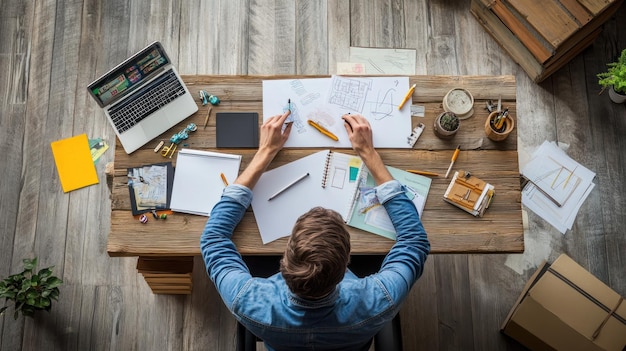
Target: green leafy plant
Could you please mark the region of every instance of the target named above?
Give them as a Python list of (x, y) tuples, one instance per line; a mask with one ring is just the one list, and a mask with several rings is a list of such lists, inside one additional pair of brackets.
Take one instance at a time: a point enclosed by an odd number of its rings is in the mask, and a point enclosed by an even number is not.
[(619, 57), (618, 61), (607, 64), (608, 68), (606, 72), (599, 73), (597, 76), (599, 80), (599, 84), (605, 89), (612, 86), (615, 92), (622, 94), (626, 94), (626, 49), (624, 49)]
[[(45, 268), (40, 270), (35, 274), (37, 263), (37, 258), (31, 259), (23, 259), (24, 271), (20, 273), (11, 275), (0, 282), (0, 298), (5, 298), (5, 304), (11, 301), (14, 303), (14, 319), (18, 319), (20, 311), (24, 316), (33, 317), (36, 310), (50, 310), (52, 300), (58, 300), (59, 292), (59, 287), (62, 283), (62, 280), (52, 275), (52, 267)], [(10, 307), (6, 305), (0, 309), (0, 316)]]
[(445, 112), (441, 117), (439, 122), (442, 128), (448, 131), (452, 131), (456, 130), (459, 126), (459, 119), (457, 115), (453, 113), (449, 112)]

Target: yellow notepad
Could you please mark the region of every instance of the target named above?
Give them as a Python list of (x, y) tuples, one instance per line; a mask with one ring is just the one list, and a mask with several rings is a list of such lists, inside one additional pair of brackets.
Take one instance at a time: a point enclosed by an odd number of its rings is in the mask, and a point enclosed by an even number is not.
[(52, 142), (51, 145), (52, 151), (63, 191), (67, 192), (98, 183), (98, 179), (95, 166), (92, 159), (88, 139), (86, 134), (82, 134), (76, 136)]

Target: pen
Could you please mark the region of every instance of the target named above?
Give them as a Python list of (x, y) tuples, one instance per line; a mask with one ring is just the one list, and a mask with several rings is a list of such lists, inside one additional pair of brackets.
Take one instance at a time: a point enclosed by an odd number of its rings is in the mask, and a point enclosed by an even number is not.
[(460, 145), (458, 145), (454, 153), (453, 154), (450, 165), (445, 175), (445, 178), (447, 178), (457, 158), (460, 151)]
[(220, 176), (224, 184), (224, 186), (228, 186), (229, 184), (224, 174), (225, 173), (220, 173)]
[(426, 171), (414, 170), (408, 169), (407, 172), (420, 175), (429, 176), (433, 176), (435, 177), (440, 175), (437, 173)]
[(209, 119), (212, 109), (212, 106), (210, 105), (209, 105), (206, 118), (205, 117), (205, 121), (204, 124), (203, 129), (206, 129)]
[(311, 120), (308, 120), (308, 124), (312, 126), (318, 130), (318, 131), (327, 136), (335, 141), (338, 141), (338, 137), (323, 127), (317, 123)]
[(288, 189), (304, 179), (309, 176), (309, 173), (306, 173), (284, 187), (272, 195), (268, 200), (269, 201), (270, 201), (275, 198), (282, 193)]
[(398, 109), (399, 110), (401, 110), (404, 105), (412, 95), (416, 87), (416, 83), (415, 85), (414, 83), (408, 91), (401, 103), (399, 104)]

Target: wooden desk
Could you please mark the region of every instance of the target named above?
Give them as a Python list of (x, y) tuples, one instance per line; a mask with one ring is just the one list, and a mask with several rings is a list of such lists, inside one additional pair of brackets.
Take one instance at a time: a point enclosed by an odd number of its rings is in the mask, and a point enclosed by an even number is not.
[[(386, 164), (403, 169), (411, 168), (436, 172), (441, 176), (433, 178), (422, 219), (430, 240), (432, 253), (465, 253), (520, 252), (524, 250), (516, 128), (505, 142), (495, 143), (486, 138), (483, 127), (488, 113), (484, 108), (486, 100), (502, 98), (503, 107), (507, 107), (516, 120), (516, 85), (514, 76), (410, 76), (410, 84), (418, 83), (413, 98), (413, 104), (425, 106), (425, 117), (413, 117), (413, 126), (422, 121), (427, 127), (413, 149), (378, 149)], [(150, 219), (147, 224), (142, 224), (131, 215), (126, 173), (128, 167), (165, 161), (160, 154), (153, 151), (159, 140), (166, 140), (192, 121), (200, 127), (185, 142), (188, 148), (215, 150), (215, 113), (226, 111), (258, 111), (262, 123), (262, 80), (294, 77), (232, 76), (185, 76), (184, 80), (192, 94), (197, 98), (200, 89), (220, 97), (222, 103), (214, 107), (207, 129), (203, 128), (207, 108), (197, 99), (200, 108), (198, 112), (138, 151), (128, 156), (120, 145), (116, 145), (114, 165), (111, 176), (112, 203), (111, 224), (107, 248), (109, 256), (139, 256), (138, 270), (145, 276), (155, 293), (189, 293), (191, 288), (191, 257), (200, 255), (199, 238), (206, 222), (206, 217), (178, 213), (170, 214), (166, 221)], [(460, 143), (462, 150), (453, 169), (467, 170), (495, 186), (496, 194), (490, 207), (482, 218), (476, 218), (443, 201), (442, 196), (450, 180), (442, 178), (449, 165), (453, 149)], [(460, 130), (451, 141), (436, 138), (432, 129), (434, 119), (442, 110), (442, 97), (453, 87), (467, 88), (475, 97), (474, 116), (461, 122)], [(253, 213), (250, 209), (234, 233), (233, 240), (242, 255), (281, 255), (286, 242), (286, 237), (263, 246)], [(376, 235), (350, 228), (353, 254), (386, 254), (394, 242)], [(303, 157), (321, 149), (283, 149), (271, 164), (270, 169)], [(219, 149), (218, 151), (243, 155), (241, 170), (245, 168), (255, 153), (256, 149)], [(404, 140), (409, 135), (405, 135), (397, 135)], [(350, 148), (341, 152), (353, 153)], [(170, 160), (175, 163), (175, 156)]]

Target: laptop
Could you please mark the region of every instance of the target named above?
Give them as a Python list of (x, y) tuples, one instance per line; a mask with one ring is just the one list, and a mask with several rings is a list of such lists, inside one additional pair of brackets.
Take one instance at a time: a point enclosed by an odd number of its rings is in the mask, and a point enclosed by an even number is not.
[(104, 111), (115, 131), (126, 153), (130, 154), (150, 141), (197, 111), (198, 107), (192, 96), (173, 66), (162, 45), (158, 42), (154, 42), (117, 66), (89, 85), (88, 90), (90, 94)]

